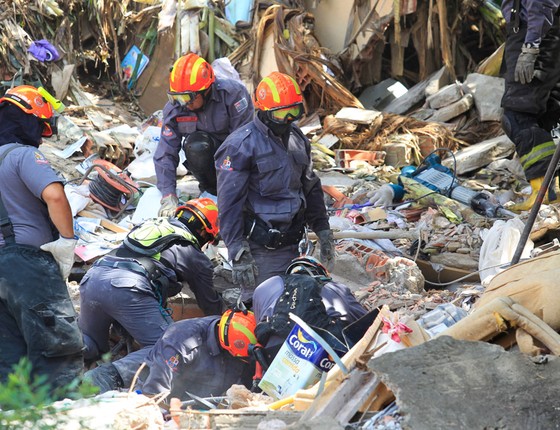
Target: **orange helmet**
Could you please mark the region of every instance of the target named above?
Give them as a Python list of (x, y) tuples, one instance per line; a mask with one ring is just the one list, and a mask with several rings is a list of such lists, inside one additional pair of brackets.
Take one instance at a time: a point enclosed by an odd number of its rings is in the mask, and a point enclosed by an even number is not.
[(29, 85), (21, 85), (8, 90), (2, 98), (0, 98), (0, 104), (5, 102), (12, 103), (28, 114), (33, 115), (43, 121), (45, 125), (42, 134), (43, 137), (50, 137), (56, 129), (56, 126), (53, 107), (39, 92), (37, 88)]
[(187, 225), (192, 224), (197, 221), (201, 223), (204, 230), (214, 238), (219, 234), (218, 209), (216, 204), (211, 198), (199, 198), (187, 201), (184, 205), (178, 207), (176, 211), (176, 217)]
[(298, 83), (291, 76), (278, 72), (273, 72), (262, 80), (257, 87), (255, 94), (255, 106), (259, 109), (265, 111), (283, 108), (303, 103), (303, 97)]
[(189, 53), (178, 58), (175, 62), (171, 70), (169, 80), (169, 95), (199, 92), (206, 90), (210, 87), (215, 80), (214, 72), (210, 64), (196, 54)]
[(226, 350), (235, 357), (249, 357), (249, 345), (258, 343), (255, 335), (256, 319), (252, 311), (227, 310), (222, 316), (218, 324), (218, 335), (221, 347)]

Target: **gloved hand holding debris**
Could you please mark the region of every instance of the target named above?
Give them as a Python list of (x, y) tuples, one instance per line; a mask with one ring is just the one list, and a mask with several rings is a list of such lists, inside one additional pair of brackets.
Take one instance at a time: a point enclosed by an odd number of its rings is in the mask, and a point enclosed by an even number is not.
[(392, 204), (393, 200), (394, 200), (395, 194), (393, 187), (389, 184), (384, 184), (377, 190), (371, 195), (368, 194), (370, 204), (375, 207), (386, 207)]
[(63, 279), (67, 279), (70, 274), (74, 261), (74, 251), (77, 241), (73, 238), (66, 238), (61, 236), (58, 240), (44, 244), (39, 248), (42, 250), (51, 253), (59, 266)]
[(320, 249), (320, 261), (324, 264), (328, 271), (332, 271), (334, 264), (335, 251), (334, 246), (334, 237), (333, 233), (330, 229), (328, 230), (324, 230), (317, 232), (317, 236), (319, 241)]
[(168, 217), (166, 218), (172, 217), (175, 215), (178, 204), (178, 200), (177, 196), (173, 194), (168, 195), (163, 197), (160, 202), (161, 206), (159, 210), (158, 216), (161, 217)]
[(255, 261), (252, 255), (248, 244), (244, 242), (244, 244), (237, 254), (232, 262), (232, 278), (234, 284), (244, 287), (254, 287), (256, 284), (256, 278), (258, 275), (258, 269)]

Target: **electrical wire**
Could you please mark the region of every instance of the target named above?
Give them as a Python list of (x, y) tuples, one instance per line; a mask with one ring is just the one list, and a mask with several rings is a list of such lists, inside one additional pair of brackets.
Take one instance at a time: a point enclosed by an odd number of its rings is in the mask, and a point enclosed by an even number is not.
[(90, 193), (94, 195), (98, 199), (101, 204), (112, 209), (117, 209), (121, 203), (121, 199), (124, 193), (121, 191), (116, 189), (103, 178), (99, 175), (91, 180), (89, 184), (89, 189)]

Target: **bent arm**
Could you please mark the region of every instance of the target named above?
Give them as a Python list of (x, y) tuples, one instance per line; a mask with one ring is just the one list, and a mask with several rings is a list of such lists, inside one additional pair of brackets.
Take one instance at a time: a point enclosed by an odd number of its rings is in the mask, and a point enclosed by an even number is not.
[(74, 238), (73, 218), (70, 206), (65, 194), (63, 185), (57, 181), (46, 186), (40, 196), (47, 205), (50, 218), (56, 228), (61, 236), (67, 238)]

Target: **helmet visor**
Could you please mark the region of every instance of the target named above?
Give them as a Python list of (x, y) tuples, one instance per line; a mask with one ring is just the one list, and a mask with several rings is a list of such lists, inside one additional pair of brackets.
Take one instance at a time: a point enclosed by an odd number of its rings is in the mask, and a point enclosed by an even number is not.
[(290, 123), (299, 119), (303, 116), (304, 111), (303, 104), (299, 103), (298, 104), (273, 110), (269, 110), (269, 118), (274, 122), (280, 124), (286, 124)]
[(196, 97), (200, 92), (186, 92), (180, 93), (168, 92), (168, 99), (171, 104), (177, 105), (184, 106), (193, 102)]

